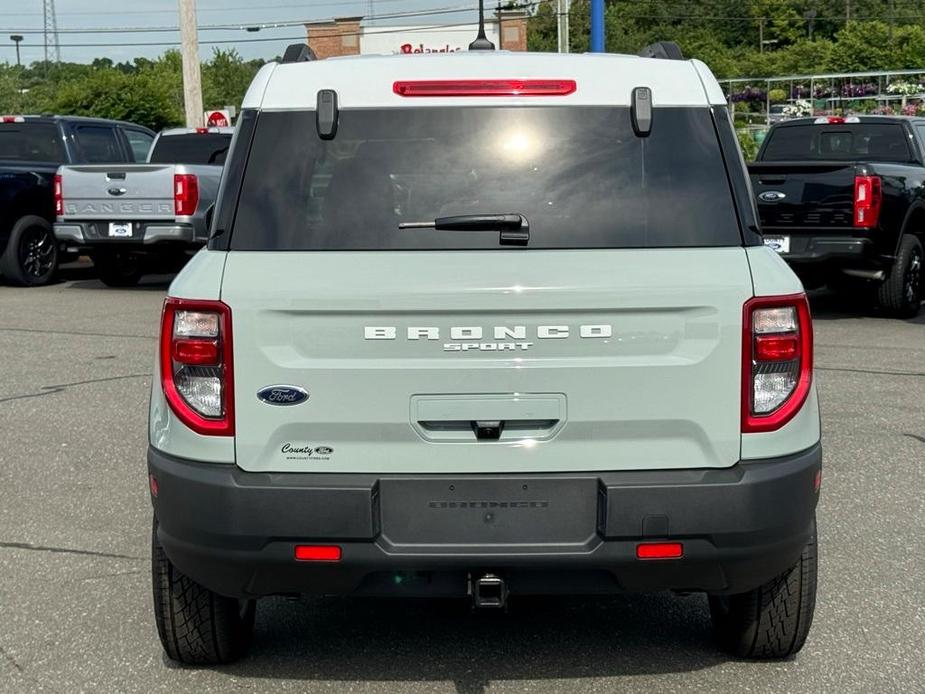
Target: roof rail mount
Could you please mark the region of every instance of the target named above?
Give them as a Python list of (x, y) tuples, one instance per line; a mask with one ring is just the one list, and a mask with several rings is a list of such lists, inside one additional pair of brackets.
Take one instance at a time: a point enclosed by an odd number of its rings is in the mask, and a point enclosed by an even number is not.
[(304, 62), (317, 60), (317, 57), (313, 50), (306, 44), (302, 43), (297, 43), (288, 45), (281, 60), (282, 64)]
[(638, 54), (641, 57), (674, 60), (685, 60), (679, 45), (675, 42), (671, 41), (661, 41), (649, 45), (640, 50)]

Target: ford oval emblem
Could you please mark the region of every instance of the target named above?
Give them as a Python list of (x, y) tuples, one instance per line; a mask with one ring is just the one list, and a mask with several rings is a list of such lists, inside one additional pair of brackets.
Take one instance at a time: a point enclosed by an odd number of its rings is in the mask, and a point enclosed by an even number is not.
[(757, 195), (759, 199), (765, 202), (777, 202), (786, 198), (786, 194), (782, 192), (776, 191), (765, 191)]
[(115, 196), (119, 196), (124, 195), (127, 191), (127, 189), (121, 187), (117, 187), (113, 186), (115, 187), (110, 187), (107, 191), (109, 195)]
[(257, 392), (257, 398), (264, 402), (271, 405), (284, 406), (288, 406), (300, 404), (309, 398), (309, 393), (304, 389), (296, 386), (286, 385), (274, 385), (265, 387)]

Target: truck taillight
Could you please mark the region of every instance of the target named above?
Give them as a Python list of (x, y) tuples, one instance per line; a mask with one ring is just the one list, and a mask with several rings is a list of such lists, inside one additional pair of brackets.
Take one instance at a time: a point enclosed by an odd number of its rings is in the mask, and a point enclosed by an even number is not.
[(863, 176), (859, 175), (855, 177), (854, 198), (854, 226), (861, 228), (874, 228), (878, 223), (882, 200), (882, 188), (880, 176)]
[(59, 174), (55, 174), (53, 181), (53, 187), (55, 211), (56, 216), (62, 216), (64, 213), (64, 207), (62, 183), (62, 176)]
[(199, 193), (198, 178), (192, 174), (174, 174), (174, 190), (175, 212), (176, 216), (189, 216), (195, 214), (199, 201)]
[(166, 298), (163, 309), (160, 344), (160, 365), (162, 389), (171, 410), (186, 426), (201, 435), (234, 436), (232, 337), (231, 312), (227, 305), (219, 301), (200, 301)]
[(753, 298), (744, 305), (743, 324), (742, 429), (744, 433), (765, 432), (779, 429), (792, 419), (805, 402), (811, 387), (813, 338), (809, 306), (805, 294)]

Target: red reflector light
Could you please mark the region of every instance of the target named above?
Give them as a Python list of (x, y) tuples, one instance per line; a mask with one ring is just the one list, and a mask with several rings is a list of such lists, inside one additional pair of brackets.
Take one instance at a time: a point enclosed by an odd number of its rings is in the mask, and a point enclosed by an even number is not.
[(174, 188), (175, 214), (179, 216), (187, 216), (195, 214), (199, 200), (198, 178), (192, 174), (174, 174)]
[(637, 545), (636, 553), (637, 559), (668, 559), (679, 558), (683, 556), (683, 547), (681, 543), (645, 543)]
[(214, 365), (219, 363), (220, 359), (220, 355), (218, 345), (215, 340), (202, 340), (191, 339), (187, 340), (175, 340), (173, 343), (173, 356), (174, 360), (183, 364), (192, 365)]
[(799, 356), (800, 344), (799, 336), (793, 332), (792, 334), (763, 335), (756, 336), (754, 358), (759, 361), (789, 361)]
[(62, 184), (62, 176), (59, 174), (55, 174), (53, 181), (53, 189), (55, 208), (55, 214), (61, 217), (64, 213), (63, 193)]
[(197, 134), (205, 134), (209, 132), (208, 128), (204, 127), (198, 127), (194, 129)]
[(855, 181), (854, 210), (854, 226), (862, 228), (872, 228), (877, 226), (882, 200), (882, 190), (881, 179), (876, 176), (856, 176)]
[(421, 81), (397, 81), (393, 83), (393, 93), (403, 97), (468, 97), (491, 96), (564, 96), (574, 93), (577, 87), (575, 80), (549, 79), (500, 79), (496, 80), (449, 80)]
[(821, 469), (815, 473), (813, 486), (814, 488), (814, 493), (818, 493), (821, 488), (822, 477), (822, 473)]
[(159, 492), (159, 486), (156, 478), (153, 474), (149, 474), (149, 484), (150, 490), (152, 497), (157, 497)]
[(296, 545), (294, 555), (296, 560), (301, 561), (339, 561), (341, 558), (341, 548), (338, 546), (324, 545)]

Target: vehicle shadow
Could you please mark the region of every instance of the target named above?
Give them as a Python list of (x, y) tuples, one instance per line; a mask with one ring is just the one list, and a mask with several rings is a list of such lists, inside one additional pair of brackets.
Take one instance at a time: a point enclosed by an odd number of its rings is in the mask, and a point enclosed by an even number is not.
[(826, 289), (821, 289), (808, 292), (813, 320), (836, 320), (866, 318), (890, 321), (899, 321), (914, 324), (925, 324), (925, 305), (918, 317), (910, 319), (898, 319), (883, 314), (875, 305), (871, 299), (862, 295), (839, 294)]
[(716, 666), (729, 660), (712, 642), (707, 601), (703, 595), (675, 596), (666, 593), (605, 597), (520, 598), (511, 602), (509, 613), (483, 611), (473, 612), (466, 601), (334, 598), (293, 600), (269, 599), (259, 605), (254, 649), (245, 660), (219, 670), (238, 677), (337, 682), (452, 682), (459, 694), (482, 694), (491, 682), (637, 676), (645, 674), (686, 672)]

